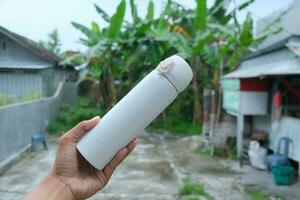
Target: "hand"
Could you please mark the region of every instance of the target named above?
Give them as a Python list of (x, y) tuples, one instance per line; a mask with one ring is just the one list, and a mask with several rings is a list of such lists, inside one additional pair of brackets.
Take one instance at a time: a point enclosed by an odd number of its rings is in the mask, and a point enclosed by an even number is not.
[[(76, 144), (85, 133), (91, 129), (98, 123), (100, 119), (98, 116), (90, 120), (81, 122), (68, 132), (62, 136), (59, 140), (58, 148), (56, 157), (54, 165), (49, 175), (46, 179), (54, 180), (64, 186), (63, 192), (64, 190), (65, 196), (61, 199), (84, 199), (89, 197), (93, 195), (98, 191), (102, 189), (106, 184), (116, 168), (136, 146), (136, 140), (131, 141), (127, 146), (121, 149), (107, 165), (103, 170), (98, 170), (86, 161), (76, 148)], [(52, 182), (47, 180), (43, 182)], [(57, 196), (54, 198), (59, 199)], [(32, 197), (27, 199), (33, 199)]]

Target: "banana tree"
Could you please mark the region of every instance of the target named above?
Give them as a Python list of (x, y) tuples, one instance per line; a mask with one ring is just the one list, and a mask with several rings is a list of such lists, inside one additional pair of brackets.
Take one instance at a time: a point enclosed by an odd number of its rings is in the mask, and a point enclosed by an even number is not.
[(49, 37), (48, 41), (39, 41), (39, 45), (55, 55), (61, 57), (61, 43), (59, 38), (58, 31), (55, 29), (48, 35)]
[(82, 32), (85, 36), (85, 38), (80, 38), (80, 42), (88, 48), (85, 52), (76, 54), (66, 60), (65, 62), (73, 62), (77, 60), (83, 61), (90, 66), (89, 74), (92, 79), (99, 82), (99, 87), (101, 96), (103, 101), (106, 108), (111, 108), (117, 101), (117, 92), (115, 86), (115, 76), (118, 76), (120, 71), (118, 61), (120, 54), (121, 56), (120, 40), (121, 30), (124, 20), (125, 12), (126, 8), (126, 4), (125, 0), (122, 0), (118, 6), (114, 15), (111, 17), (106, 13), (99, 7), (95, 4), (95, 9), (103, 19), (110, 23), (107, 28), (101, 29), (99, 25), (95, 22), (92, 22), (90, 28), (80, 24), (73, 22), (71, 23), (74, 27)]
[[(217, 118), (215, 121), (218, 123), (220, 119), (221, 111), (221, 99), (220, 80), (223, 75), (225, 69), (226, 73), (227, 72), (237, 67), (244, 56), (252, 49), (256, 47), (261, 43), (269, 36), (277, 33), (282, 30), (279, 28), (274, 28), (274, 24), (275, 24), (280, 20), (280, 16), (274, 20), (260, 33), (255, 37), (253, 31), (253, 20), (250, 14), (248, 13), (244, 22), (238, 23), (236, 16), (236, 12), (244, 9), (255, 1), (251, 0), (247, 1), (240, 5), (237, 5), (229, 14), (225, 15), (225, 10), (224, 5), (221, 0), (217, 1), (217, 5), (221, 5), (218, 10), (214, 11), (214, 20), (218, 22), (228, 26), (218, 27), (216, 34), (218, 39), (206, 46), (203, 50), (201, 54), (202, 58), (209, 67), (213, 69), (213, 73), (211, 82), (216, 92), (217, 98), (217, 106), (215, 106), (217, 109)], [(228, 25), (230, 20), (234, 22), (233, 26)], [(216, 27), (221, 25), (211, 24), (212, 27)], [(223, 15), (219, 14), (223, 12)]]
[[(208, 11), (205, 0), (197, 0), (196, 10), (191, 11), (185, 9), (176, 3), (175, 6), (179, 7), (177, 15), (173, 19), (169, 20), (169, 26), (161, 25), (160, 28), (155, 30), (154, 33), (158, 40), (167, 42), (178, 51), (178, 53), (189, 61), (191, 65), (193, 71), (194, 77), (192, 82), (193, 98), (194, 111), (193, 114), (193, 124), (201, 124), (202, 120), (202, 116), (201, 99), (199, 82), (200, 72), (201, 68), (203, 68), (202, 61), (200, 54), (206, 44), (210, 42), (213, 38), (213, 34), (209, 30), (207, 26), (208, 20)], [(171, 5), (168, 7), (172, 8), (171, 0), (167, 2)]]
[[(177, 15), (168, 21), (170, 26), (158, 29), (154, 33), (158, 40), (167, 42), (176, 49), (179, 54), (188, 59), (193, 70), (194, 76), (192, 84), (194, 107), (193, 122), (196, 124), (201, 124), (202, 120), (201, 97), (201, 91), (205, 83), (210, 82), (214, 85), (215, 89), (219, 92), (219, 80), (222, 75), (224, 67), (230, 69), (236, 67), (242, 58), (253, 45), (256, 45), (272, 33), (268, 30), (256, 38), (253, 37), (253, 21), (249, 13), (244, 23), (240, 24), (236, 17), (236, 13), (248, 7), (255, 0), (249, 0), (235, 7), (230, 11), (227, 10), (228, 4), (232, 1), (220, 0), (215, 1), (214, 5), (209, 9), (206, 4), (206, 0), (196, 0), (196, 8), (193, 10), (188, 10), (175, 4), (181, 8), (177, 10)], [(169, 1), (170, 5), (173, 4)], [(211, 70), (212, 74), (209, 73)]]

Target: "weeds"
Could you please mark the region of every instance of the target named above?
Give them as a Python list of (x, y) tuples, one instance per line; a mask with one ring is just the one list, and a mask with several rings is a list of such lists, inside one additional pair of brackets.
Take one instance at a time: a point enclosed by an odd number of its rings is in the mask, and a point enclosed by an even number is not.
[(198, 200), (200, 196), (201, 197), (205, 197), (208, 200), (213, 200), (213, 198), (210, 194), (206, 192), (203, 184), (188, 182), (190, 181), (185, 181), (179, 192), (180, 196), (182, 196), (184, 200)]
[(277, 200), (284, 200), (284, 198), (277, 195), (273, 196), (270, 196), (266, 193), (257, 188), (253, 187), (246, 187), (245, 190), (246, 194), (249, 195), (250, 199), (253, 200), (268, 200), (272, 199)]

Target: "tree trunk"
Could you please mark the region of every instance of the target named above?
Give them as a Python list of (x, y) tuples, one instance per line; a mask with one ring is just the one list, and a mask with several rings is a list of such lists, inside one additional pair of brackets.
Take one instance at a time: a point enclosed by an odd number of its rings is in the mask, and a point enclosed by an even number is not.
[(103, 74), (99, 76), (99, 88), (102, 99), (104, 106), (104, 107), (107, 111), (108, 108), (109, 110), (110, 104), (109, 96), (107, 92), (106, 82), (108, 82), (104, 79), (104, 75)]
[(218, 84), (218, 100), (217, 115), (217, 120), (216, 118), (217, 125), (220, 123), (222, 111), (222, 88), (220, 86), (220, 81), (223, 75), (223, 61), (221, 61), (220, 66), (220, 70)]
[(96, 83), (93, 83), (92, 89), (91, 93), (92, 92), (91, 96), (93, 97), (93, 105), (96, 106), (99, 104), (101, 97), (101, 90), (99, 82), (94, 82)]
[(200, 100), (200, 89), (198, 80), (199, 76), (200, 59), (197, 57), (195, 60), (195, 62), (193, 68), (193, 78), (192, 83), (194, 102), (194, 107), (193, 120), (193, 124), (196, 125), (201, 125), (202, 121), (202, 110)]
[(116, 90), (114, 80), (113, 74), (112, 74), (111, 70), (109, 70), (108, 77), (108, 91), (111, 98), (109, 99), (111, 100), (110, 104), (110, 108), (114, 106), (117, 102)]
[(203, 90), (203, 98), (202, 96), (203, 102), (203, 120), (202, 131), (202, 135), (208, 136), (210, 132), (210, 119), (211, 101), (211, 88), (209, 86), (205, 86)]
[(222, 92), (220, 86), (220, 82), (221, 78), (223, 75), (223, 61), (221, 61), (219, 67), (220, 67), (219, 71), (217, 70), (215, 71), (213, 79), (213, 84), (215, 92), (215, 96), (213, 102), (215, 105), (214, 111), (212, 111), (212, 117), (213, 115), (211, 130), (211, 138), (214, 137), (216, 131), (219, 125), (221, 116), (222, 106)]

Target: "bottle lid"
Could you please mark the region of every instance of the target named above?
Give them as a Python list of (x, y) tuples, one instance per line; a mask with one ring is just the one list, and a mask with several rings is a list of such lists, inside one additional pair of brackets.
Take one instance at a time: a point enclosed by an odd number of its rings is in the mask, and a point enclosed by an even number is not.
[(172, 55), (174, 56), (169, 57), (164, 60), (160, 62), (156, 69), (159, 73), (164, 75), (172, 84), (178, 92), (179, 93), (183, 91), (188, 85), (191, 81), (193, 77), (192, 69), (184, 59), (177, 55)]

